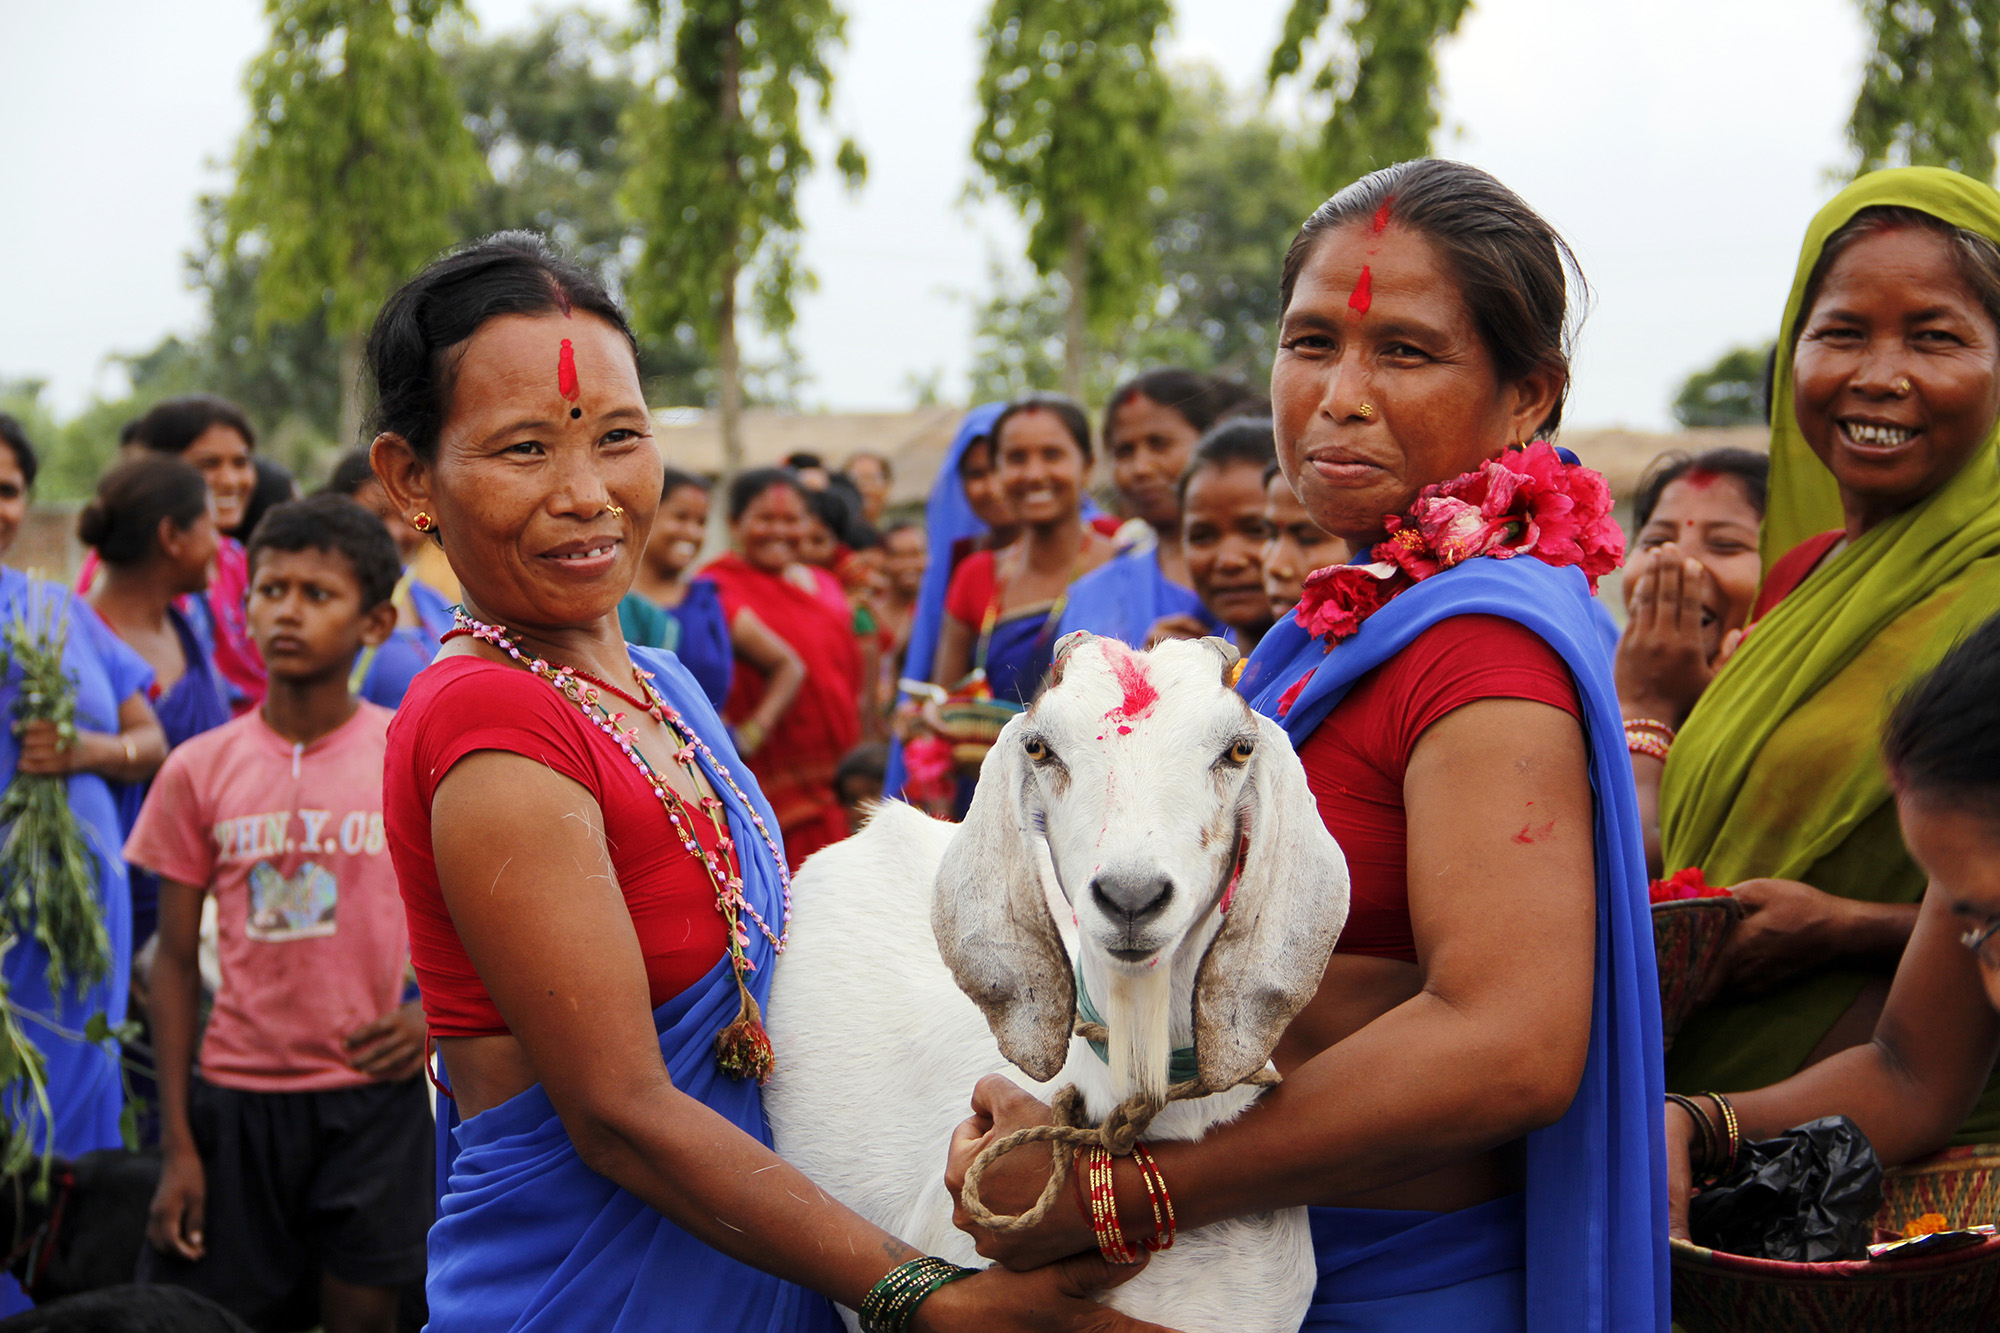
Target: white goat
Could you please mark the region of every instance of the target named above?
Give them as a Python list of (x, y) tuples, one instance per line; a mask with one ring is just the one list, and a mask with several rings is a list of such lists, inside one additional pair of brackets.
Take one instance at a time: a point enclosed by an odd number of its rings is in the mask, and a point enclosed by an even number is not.
[[(1219, 641), (1169, 642), (1142, 656), (1113, 641), (1076, 633), (1058, 645), (1056, 682), (993, 745), (964, 825), (939, 822), (901, 804), (884, 805), (858, 835), (817, 854), (799, 872), (790, 946), (775, 973), (768, 1018), (778, 1060), (765, 1102), (779, 1151), (852, 1209), (927, 1252), (978, 1265), (971, 1239), (954, 1228), (942, 1176), (949, 1138), (979, 1077), (1004, 1071), (1045, 1099), (1064, 1082), (1077, 1085), (1091, 1125), (1135, 1092), (1164, 1096), (1172, 1047), (1194, 1047), (1203, 1084), (1226, 1091), (1167, 1105), (1145, 1133), (1152, 1140), (1190, 1140), (1239, 1114), (1259, 1093), (1240, 1081), (1261, 1069), (1286, 1026), (1315, 991), (1348, 908), (1346, 862), (1324, 826), (1287, 736), (1222, 683), (1235, 651)], [(1117, 1309), (1194, 1333), (1288, 1333), (1299, 1326), (1316, 1280), (1305, 1210), (1291, 1209), (1191, 1230), (1107, 1299)], [(1078, 973), (1109, 1027), (1109, 1063), (1073, 1034)]]

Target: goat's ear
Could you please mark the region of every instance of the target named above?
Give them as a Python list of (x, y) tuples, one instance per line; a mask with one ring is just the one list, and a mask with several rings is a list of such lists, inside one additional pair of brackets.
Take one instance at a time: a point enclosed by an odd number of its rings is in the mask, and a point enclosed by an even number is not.
[(1237, 890), (1199, 969), (1195, 989), (1195, 1039), (1200, 1077), (1209, 1089), (1229, 1088), (1263, 1067), (1285, 1028), (1318, 990), (1331, 951), (1348, 914), (1349, 878), (1344, 855), (1325, 827), (1289, 738), (1277, 724), (1259, 715), (1259, 736), (1246, 780), (1247, 844)]
[(985, 1014), (1003, 1055), (1038, 1081), (1054, 1079), (1067, 1060), (1075, 1010), (1075, 985), (1070, 962), (1048, 908), (1030, 830), (1024, 826), (1024, 796), (1030, 779), (1020, 740), (1021, 720), (1008, 723), (986, 756), (968, 814), (940, 863), (932, 906), (932, 923), (941, 955), (959, 986)]

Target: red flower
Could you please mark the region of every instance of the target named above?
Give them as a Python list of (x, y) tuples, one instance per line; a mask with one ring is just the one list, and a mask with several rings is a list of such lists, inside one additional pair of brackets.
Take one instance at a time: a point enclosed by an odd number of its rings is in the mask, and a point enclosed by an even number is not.
[(1708, 885), (1700, 867), (1689, 867), (1666, 878), (1652, 881), (1649, 890), (1650, 902), (1657, 903), (1692, 899), (1730, 896), (1730, 889)]
[(1301, 601), (1294, 611), (1295, 620), (1309, 633), (1333, 643), (1357, 633), (1362, 621), (1409, 584), (1412, 579), (1395, 565), (1386, 562), (1367, 565), (1343, 564), (1316, 571), (1306, 579)]

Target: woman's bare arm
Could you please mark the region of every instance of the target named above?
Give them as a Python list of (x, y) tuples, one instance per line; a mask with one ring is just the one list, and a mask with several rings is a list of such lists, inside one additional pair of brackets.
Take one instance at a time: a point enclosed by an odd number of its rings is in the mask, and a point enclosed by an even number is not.
[(18, 770), (23, 773), (62, 776), (82, 772), (95, 773), (111, 781), (128, 783), (148, 781), (160, 767), (168, 751), (164, 731), (143, 694), (136, 692), (119, 705), (117, 733), (77, 730), (72, 745), (63, 745), (53, 722), (33, 721), (22, 727)]
[[(1594, 820), (1584, 736), (1574, 717), (1541, 703), (1500, 699), (1476, 702), (1447, 715), (1421, 736), (1406, 771), (1409, 909), (1425, 983), (1417, 995), (1304, 1063), (1244, 1115), (1194, 1143), (1154, 1144), (1182, 1226), (1193, 1227), (1277, 1207), (1321, 1204), (1408, 1181), (1504, 1144), (1561, 1117), (1574, 1095), (1585, 1062), (1590, 1028), (1595, 938)], [(1089, 1226), (1075, 1207), (1051, 1211), (1052, 1224), (1021, 1236), (998, 1237), (972, 1229), (984, 1254), (1020, 1268), (1090, 1246)], [(1047, 1116), (1039, 1103), (987, 1079), (980, 1091), (997, 1105), (1001, 1133)], [(1125, 1219), (1140, 1235), (1152, 1233), (1135, 1167), (1118, 1188)], [(949, 1183), (957, 1190), (983, 1127), (975, 1118), (955, 1141)], [(1013, 1173), (997, 1206), (1026, 1204), (1046, 1174), (1039, 1168), (1030, 1180)]]
[[(642, 954), (606, 847), (600, 808), (584, 787), (523, 756), (487, 751), (467, 756), (438, 785), (432, 808), (433, 842), (443, 895), (468, 954), (584, 1162), (724, 1254), (856, 1306), (875, 1280), (918, 1252), (852, 1213), (748, 1134), (674, 1087), (660, 1055)], [(1082, 1281), (1075, 1271), (1043, 1275), (1030, 1290), (973, 1278), (925, 1304), (925, 1327), (1031, 1327), (1016, 1306), (1049, 1314), (1058, 1328), (1140, 1328), (1081, 1298)], [(954, 1310), (980, 1316), (952, 1324)]]
[(796, 651), (747, 607), (738, 611), (730, 623), (734, 652), (765, 676), (766, 688), (758, 706), (744, 724), (745, 729), (754, 728), (759, 741), (778, 725), (797, 697), (805, 678), (805, 666)]
[(951, 688), (971, 670), (975, 633), (972, 627), (947, 612), (941, 619), (937, 647), (933, 659), (932, 681), (947, 689)]

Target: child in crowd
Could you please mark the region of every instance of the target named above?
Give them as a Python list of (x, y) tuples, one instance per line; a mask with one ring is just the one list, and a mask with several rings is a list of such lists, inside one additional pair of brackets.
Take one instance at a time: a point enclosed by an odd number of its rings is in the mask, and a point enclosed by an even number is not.
[[(433, 1207), (432, 1124), (422, 1079), (425, 1025), (417, 1003), (401, 1004), (408, 954), (403, 906), (384, 840), (381, 797), (388, 710), (352, 696), (348, 680), (358, 654), (385, 641), (397, 620), (391, 597), (401, 571), (396, 545), (377, 517), (345, 497), (323, 496), (273, 507), (250, 542), (248, 623), (269, 675), (261, 708), (176, 748), (153, 785), (128, 843), (127, 858), (161, 876), (159, 946), (151, 984), (165, 1156), (139, 1279), (186, 1286), (219, 1301), (257, 1329), (387, 1333), (396, 1327), (398, 1289), (421, 1280)], [(222, 983), (200, 1045), (199, 1076), (189, 1076), (197, 1034), (197, 932), (204, 897), (217, 897)]]
[(836, 796), (845, 810), (850, 830), (857, 833), (873, 812), (873, 807), (883, 799), (888, 755), (887, 743), (872, 741), (857, 746), (846, 754), (837, 767), (834, 782)]

